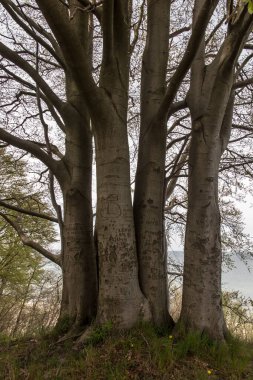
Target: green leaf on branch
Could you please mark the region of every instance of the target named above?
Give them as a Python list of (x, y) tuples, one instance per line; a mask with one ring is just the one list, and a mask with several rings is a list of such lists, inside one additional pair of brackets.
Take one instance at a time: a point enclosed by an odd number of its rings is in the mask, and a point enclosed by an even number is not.
[(249, 0), (248, 5), (248, 12), (251, 14), (253, 14), (253, 1), (251, 0)]

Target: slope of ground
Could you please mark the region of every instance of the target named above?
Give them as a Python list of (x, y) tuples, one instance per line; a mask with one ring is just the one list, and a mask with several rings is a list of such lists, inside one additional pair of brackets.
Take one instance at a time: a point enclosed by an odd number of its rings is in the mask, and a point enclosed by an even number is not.
[(46, 335), (35, 338), (22, 338), (14, 341), (2, 339), (0, 351), (0, 379), (9, 380), (19, 379), (40, 380), (44, 379), (61, 380), (69, 379), (80, 380), (125, 380), (130, 379), (137, 380), (141, 379), (146, 380), (160, 379), (167, 380), (238, 380), (242, 379), (253, 380), (253, 344), (231, 339), (230, 343), (219, 345), (211, 342), (205, 337), (201, 337), (197, 334), (189, 334), (183, 339), (178, 340), (171, 335), (156, 331), (151, 326), (143, 325), (137, 327), (129, 332), (112, 333), (110, 326), (105, 326), (94, 331), (85, 345), (81, 348), (75, 350), (73, 341), (67, 340), (59, 343), (54, 335)]

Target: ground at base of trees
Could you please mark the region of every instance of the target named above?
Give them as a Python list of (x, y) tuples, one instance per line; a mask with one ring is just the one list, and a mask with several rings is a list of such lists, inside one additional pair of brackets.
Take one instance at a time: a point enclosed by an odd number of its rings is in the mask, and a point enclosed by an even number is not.
[(158, 379), (171, 380), (228, 380), (253, 379), (253, 342), (249, 343), (232, 339), (226, 344), (217, 344), (210, 342), (207, 338), (194, 333), (188, 334), (184, 339), (176, 340), (173, 335), (159, 331), (148, 325), (141, 325), (127, 332), (113, 332), (109, 324), (94, 330), (86, 345), (78, 350), (74, 349), (73, 341), (67, 340), (57, 344), (58, 338), (52, 334), (29, 338), (25, 337), (13, 340), (1, 338), (0, 353), (0, 379), (8, 380), (21, 379), (38, 380), (47, 379), (60, 380), (64, 379), (107, 380), (123, 380), (132, 379), (137, 380), (141, 379), (146, 380)]

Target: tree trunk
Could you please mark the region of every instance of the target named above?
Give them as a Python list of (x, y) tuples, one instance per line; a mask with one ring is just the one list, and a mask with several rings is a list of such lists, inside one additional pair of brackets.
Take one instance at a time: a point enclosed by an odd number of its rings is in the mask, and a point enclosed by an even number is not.
[(148, 1), (148, 18), (147, 39), (143, 58), (141, 88), (141, 120), (138, 162), (136, 177), (134, 204), (134, 216), (135, 220), (140, 283), (141, 288), (151, 305), (153, 323), (158, 326), (167, 325), (172, 321), (168, 314), (167, 283), (167, 255), (164, 242), (164, 224), (163, 220), (164, 210), (164, 189), (166, 145), (166, 116), (161, 119), (156, 116), (164, 96), (165, 91), (169, 38), (169, 19), (170, 1), (159, 0), (155, 2)]
[(66, 133), (66, 149), (65, 160), (68, 174), (62, 186), (64, 201), (63, 251), (63, 260), (62, 264), (63, 272), (63, 289), (61, 313), (61, 318), (67, 316), (71, 321), (75, 329), (88, 324), (96, 317), (97, 299), (97, 281), (96, 258), (93, 236), (93, 218), (91, 194), (92, 162), (92, 137), (89, 128), (89, 119), (82, 110), (79, 115), (72, 115), (71, 120), (71, 126)]
[[(233, 85), (235, 65), (249, 33), (252, 27), (252, 20), (245, 8), (244, 11), (237, 14), (238, 19), (230, 25), (227, 36), (211, 64), (205, 66), (205, 42), (204, 37), (192, 64), (191, 73), (191, 82), (187, 100), (191, 114), (192, 122), (192, 138), (189, 157), (188, 208), (185, 241), (185, 253), (182, 310), (180, 319), (187, 329), (191, 329), (206, 333), (215, 340), (224, 340), (226, 331), (221, 301), (221, 270), (222, 258), (220, 232), (220, 216), (218, 202), (218, 175), (221, 156), (229, 140), (233, 110), (233, 97), (231, 91)], [(194, 23), (200, 9), (202, 1), (196, 0), (194, 11)]]
[(165, 152), (162, 152), (165, 139), (164, 132), (164, 128), (157, 127), (156, 133), (140, 138), (140, 149), (138, 161), (138, 168), (136, 176), (136, 186), (134, 202), (134, 211), (138, 252), (139, 272), (140, 282), (141, 288), (144, 294), (148, 299), (151, 305), (152, 319), (155, 325), (160, 326), (164, 326), (171, 322), (168, 311), (167, 298), (167, 277), (166, 273), (167, 261), (167, 253), (164, 248), (164, 225), (163, 221), (164, 199), (164, 176)]
[(221, 153), (221, 143), (219, 139), (206, 142), (203, 130), (198, 128), (195, 123), (193, 127), (193, 133), (189, 158), (188, 210), (185, 243), (184, 274), (182, 307), (181, 318), (186, 328), (200, 331), (204, 331), (213, 338), (218, 339), (223, 339), (224, 328), (221, 298), (221, 263), (220, 216), (218, 202), (218, 172)]
[(140, 290), (138, 280), (138, 269), (133, 214), (131, 199), (129, 163), (129, 156), (126, 126), (115, 114), (110, 125), (104, 125), (102, 129), (97, 128), (96, 141), (97, 185), (97, 218), (96, 222), (99, 263), (99, 292), (98, 323), (113, 322), (116, 327), (130, 328), (140, 320), (146, 320), (150, 318), (149, 306), (147, 301)]
[(91, 208), (91, 203), (85, 198), (83, 190), (78, 185), (72, 183), (72, 187), (66, 191), (65, 208), (64, 244), (63, 267), (63, 305), (62, 312), (66, 314), (66, 306), (68, 311), (67, 314), (77, 327), (90, 323), (96, 314), (97, 287), (96, 278), (96, 272), (95, 253), (93, 244)]

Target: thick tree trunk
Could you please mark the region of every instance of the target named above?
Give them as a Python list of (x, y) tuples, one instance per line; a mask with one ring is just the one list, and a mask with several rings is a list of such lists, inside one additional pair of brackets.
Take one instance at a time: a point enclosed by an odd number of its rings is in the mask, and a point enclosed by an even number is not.
[(103, 35), (103, 56), (100, 77), (100, 88), (98, 94), (99, 98), (100, 113), (97, 112), (97, 107), (91, 107), (91, 114), (95, 138), (97, 173), (97, 211), (96, 228), (99, 264), (99, 297), (97, 322), (101, 324), (109, 321), (113, 322), (115, 328), (130, 328), (140, 320), (150, 319), (149, 304), (139, 288), (135, 234), (131, 196), (129, 150), (127, 132), (127, 119), (129, 72), (129, 40), (131, 12), (131, 2), (122, 0), (104, 2), (102, 13)]
[(91, 203), (84, 195), (83, 189), (76, 184), (72, 184), (73, 186), (66, 191), (65, 209), (64, 234), (63, 275), (63, 305), (62, 312), (66, 314), (66, 306), (68, 317), (73, 321), (74, 325), (78, 327), (90, 323), (95, 317), (96, 313), (97, 293), (96, 270), (95, 254), (93, 242), (92, 221), (92, 214)]
[[(218, 175), (221, 156), (228, 144), (231, 130), (234, 100), (233, 90), (228, 102), (219, 133), (215, 133), (212, 123), (208, 123), (208, 116), (193, 122), (193, 127), (191, 145), (189, 155), (188, 204), (188, 209), (185, 240), (184, 277), (181, 319), (187, 329), (192, 329), (205, 332), (214, 339), (223, 340), (227, 333), (221, 302), (221, 281), (222, 257), (220, 233), (220, 216), (218, 200)], [(206, 124), (202, 124), (205, 120)]]
[(164, 96), (165, 89), (169, 39), (169, 19), (170, 1), (159, 0), (155, 2), (148, 1), (148, 18), (147, 39), (143, 58), (141, 88), (141, 120), (138, 162), (136, 177), (134, 204), (134, 216), (135, 220), (140, 283), (142, 291), (149, 301), (151, 306), (153, 324), (164, 326), (172, 322), (168, 312), (167, 297), (167, 254), (165, 250), (163, 217), (164, 213), (164, 188), (166, 144), (166, 116), (161, 119), (156, 116)]
[(141, 288), (144, 294), (148, 299), (151, 305), (152, 317), (153, 323), (159, 326), (163, 326), (168, 325), (171, 321), (168, 310), (167, 299), (167, 277), (166, 273), (167, 261), (167, 254), (164, 243), (164, 225), (163, 221), (164, 201), (164, 177), (165, 151), (163, 147), (165, 139), (164, 133), (164, 129), (159, 126), (152, 138), (148, 132), (147, 135), (140, 138), (140, 148), (136, 178), (136, 186), (134, 202), (134, 211), (138, 252), (139, 272), (140, 282)]
[[(183, 293), (181, 320), (187, 329), (191, 329), (206, 333), (212, 338), (218, 340), (224, 340), (226, 332), (221, 301), (221, 266), (222, 258), (220, 232), (220, 216), (218, 202), (218, 175), (221, 156), (228, 143), (232, 121), (233, 107), (233, 94), (231, 97), (231, 91), (234, 80), (234, 70), (236, 62), (252, 27), (252, 19), (244, 8), (244, 12), (238, 13), (238, 19), (231, 24), (226, 38), (212, 63), (205, 67), (205, 43), (203, 39), (192, 65), (190, 89), (187, 100), (191, 114), (192, 122), (192, 138), (189, 156), (188, 209), (186, 229)], [(200, 10), (202, 0), (196, 0), (194, 10), (194, 21)]]
[(131, 199), (129, 163), (129, 155), (126, 128), (116, 115), (115, 120), (110, 126), (104, 125), (102, 130), (98, 128), (99, 132), (96, 136), (97, 186), (97, 218), (96, 223), (99, 260), (99, 290), (98, 323), (113, 322), (115, 327), (130, 328), (140, 320), (148, 320), (150, 316), (149, 306), (147, 301), (140, 290), (138, 280), (138, 271), (133, 214)]
[(188, 210), (185, 244), (183, 295), (181, 318), (186, 328), (205, 332), (210, 336), (218, 340), (223, 339), (224, 335), (224, 324), (221, 300), (221, 262), (220, 217), (218, 202), (218, 171), (221, 154), (221, 143), (219, 139), (208, 141), (206, 140), (202, 129), (195, 125), (193, 128), (193, 133), (189, 158)]
[[(67, 131), (66, 138), (66, 152), (65, 159), (68, 175), (62, 187), (64, 199), (64, 216), (63, 239), (63, 260), (62, 264), (63, 272), (63, 293), (62, 300), (61, 317), (66, 316), (69, 318), (75, 329), (88, 324), (96, 317), (97, 301), (97, 280), (96, 257), (94, 246), (93, 233), (93, 217), (91, 195), (92, 155), (92, 142), (91, 133), (89, 129), (89, 119), (76, 118), (72, 117), (72, 128)], [(87, 121), (85, 126), (83, 121)]]

